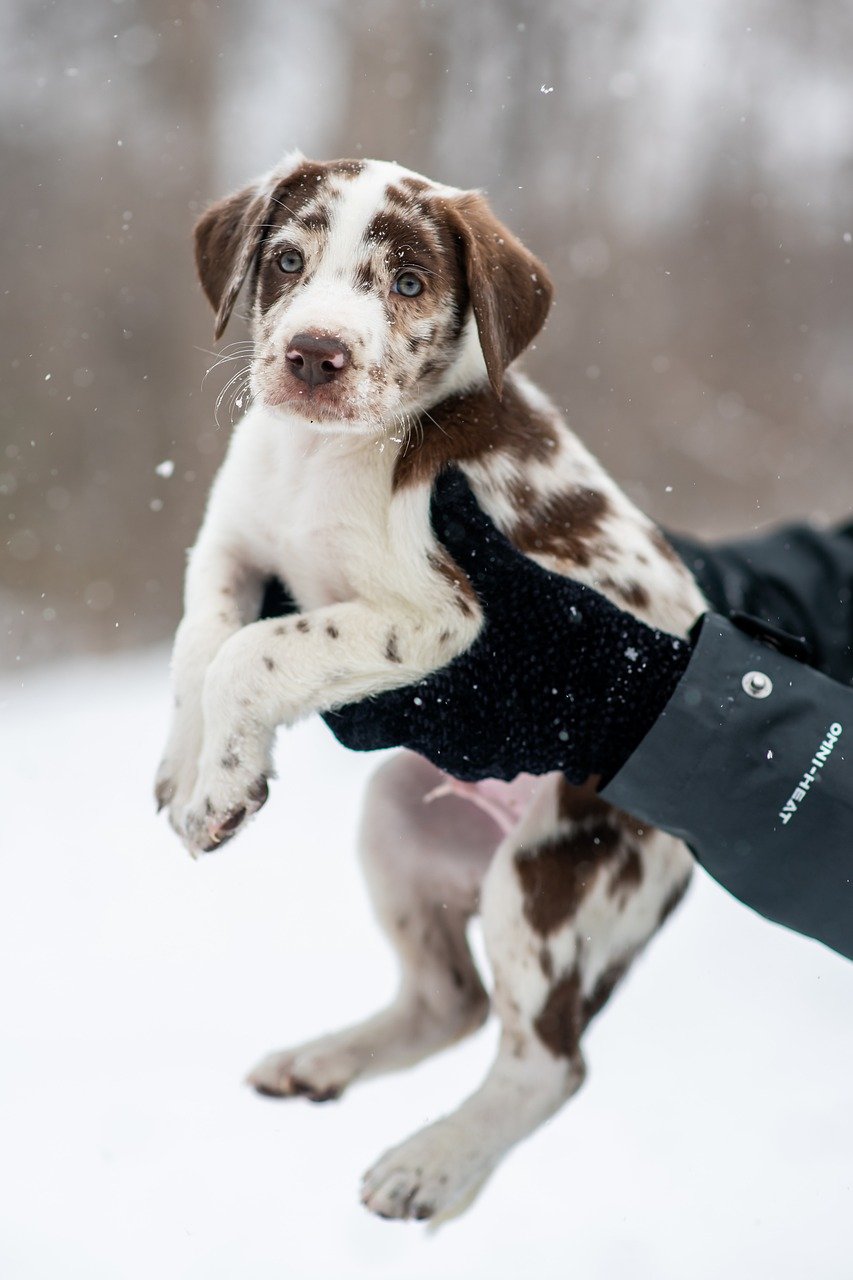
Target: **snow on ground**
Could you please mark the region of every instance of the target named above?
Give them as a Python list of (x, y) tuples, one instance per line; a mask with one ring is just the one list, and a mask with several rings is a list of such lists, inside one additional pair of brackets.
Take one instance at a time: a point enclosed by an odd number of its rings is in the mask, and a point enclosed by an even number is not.
[(359, 796), (373, 761), (346, 754), (316, 722), (280, 738), (278, 780), (269, 804), (248, 832), (218, 854), (193, 864), (154, 813), (149, 790), (167, 720), (166, 656), (161, 652), (62, 666), (0, 683), (0, 1272), (4, 1280), (200, 1280), (501, 1279), (523, 1275), (603, 1280), (850, 1278), (853, 1266), (853, 968), (816, 945), (759, 922), (703, 877), (589, 1036), (590, 1080), (573, 1104), (508, 1158), (468, 1215), (430, 1237), (420, 1225), (376, 1221), (357, 1202), (359, 1175), (383, 1149), (454, 1105), (483, 1076), (495, 1041), (494, 1023), (475, 1039), (408, 1073), (366, 1084), (335, 1105), (265, 1101), (241, 1086), (242, 1075), (261, 1054), (370, 1012), (393, 991), (393, 965), (369, 913), (352, 849)]

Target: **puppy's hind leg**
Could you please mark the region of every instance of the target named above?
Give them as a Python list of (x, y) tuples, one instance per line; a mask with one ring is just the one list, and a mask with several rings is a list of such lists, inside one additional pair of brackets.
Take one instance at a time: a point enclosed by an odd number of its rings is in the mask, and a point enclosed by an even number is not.
[(508, 1150), (554, 1114), (582, 1083), (585, 1070), (579, 1043), (585, 1026), (604, 1003), (635, 955), (683, 891), (689, 871), (690, 857), (674, 838), (645, 829), (588, 792), (569, 793), (561, 777), (545, 778), (520, 827), (500, 846), (484, 883), (482, 897), (483, 930), (495, 977), (494, 1006), (503, 1026), (497, 1057), (482, 1085), (456, 1110), (386, 1153), (365, 1176), (362, 1198), (369, 1209), (383, 1217), (446, 1219), (465, 1208)]
[(248, 1081), (261, 1093), (280, 1097), (302, 1094), (315, 1101), (336, 1097), (355, 1079), (406, 1067), (440, 1050), (481, 1026), (490, 1005), (468, 948), (465, 927), (478, 906), (481, 883), (501, 834), (492, 819), (466, 800), (450, 795), (425, 803), (424, 797), (443, 781), (444, 775), (418, 756), (403, 752), (381, 766), (371, 783), (366, 801), (361, 834), (361, 853), (374, 910), (396, 952), (402, 970), (399, 992), (389, 1007), (361, 1023), (287, 1051), (271, 1054), (252, 1071)]

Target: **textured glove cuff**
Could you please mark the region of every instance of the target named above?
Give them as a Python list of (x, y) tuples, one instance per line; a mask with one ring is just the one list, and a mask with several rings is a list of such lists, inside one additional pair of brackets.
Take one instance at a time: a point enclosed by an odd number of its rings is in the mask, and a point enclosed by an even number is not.
[[(625, 632), (618, 638), (611, 637), (608, 643), (621, 657), (609, 667), (609, 678), (600, 692), (598, 703), (602, 710), (601, 720), (591, 733), (589, 757), (591, 772), (600, 776), (604, 785), (620, 770), (657, 721), (673, 694), (689, 663), (692, 651), (689, 643), (662, 632), (638, 624), (637, 631)], [(583, 777), (572, 781), (583, 782)]]

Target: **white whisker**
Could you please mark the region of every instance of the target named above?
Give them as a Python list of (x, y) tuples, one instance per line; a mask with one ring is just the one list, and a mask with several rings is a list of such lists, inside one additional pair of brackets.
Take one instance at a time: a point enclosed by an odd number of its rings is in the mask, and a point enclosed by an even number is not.
[[(217, 430), (222, 426), (219, 420), (219, 410), (223, 401), (231, 388), (237, 384), (238, 390), (240, 381), (244, 379), (248, 380), (250, 374), (251, 366), (247, 365), (236, 372), (221, 389), (217, 396), (214, 413)], [(231, 421), (233, 424), (233, 400), (232, 398), (231, 409), (232, 414)]]

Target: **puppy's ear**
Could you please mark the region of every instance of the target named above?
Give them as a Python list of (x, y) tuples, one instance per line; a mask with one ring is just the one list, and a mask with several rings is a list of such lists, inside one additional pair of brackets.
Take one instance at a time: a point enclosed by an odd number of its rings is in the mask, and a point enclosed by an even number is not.
[(301, 153), (295, 151), (288, 154), (281, 163), (255, 183), (213, 204), (196, 223), (194, 230), (196, 266), (205, 293), (216, 313), (214, 336), (217, 340), (224, 330), (259, 247), (281, 188), (306, 162)]
[(554, 288), (546, 268), (492, 213), (483, 197), (475, 192), (467, 192), (458, 199), (447, 202), (445, 209), (451, 224), (462, 243), (468, 287), (490, 382), (496, 394), (501, 397), (504, 372), (508, 364), (525, 349), (542, 327), (551, 305)]

